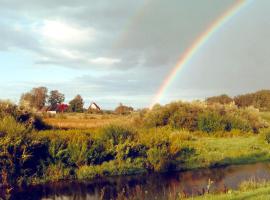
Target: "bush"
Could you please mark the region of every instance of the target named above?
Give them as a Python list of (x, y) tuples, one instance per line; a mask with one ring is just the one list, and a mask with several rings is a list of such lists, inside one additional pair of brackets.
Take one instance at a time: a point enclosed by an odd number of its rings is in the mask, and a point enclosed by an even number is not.
[(1, 132), (0, 141), (0, 167), (1, 179), (4, 184), (16, 184), (20, 182), (22, 185), (22, 178), (26, 177), (30, 177), (34, 175), (40, 175), (43, 173), (40, 167), (42, 162), (47, 160), (48, 156), (49, 156), (47, 143), (43, 140), (36, 140), (30, 131), (30, 129), (28, 129), (23, 125), (16, 122), (14, 118), (9, 116), (4, 118), (0, 122), (0, 134)]
[(74, 177), (74, 170), (71, 168), (67, 168), (62, 165), (60, 164), (62, 163), (57, 163), (59, 164), (50, 164), (46, 169), (44, 173), (44, 179), (50, 181), (57, 181), (71, 179), (69, 178)]
[(21, 109), (16, 106), (16, 105), (11, 103), (7, 101), (0, 101), (0, 119), (2, 119), (7, 116), (10, 116), (17, 120), (16, 121), (24, 124), (25, 126), (39, 130), (47, 129), (50, 128), (49, 126), (44, 123), (40, 117), (26, 110)]
[(270, 144), (270, 130), (269, 129), (264, 132), (266, 142), (269, 144)]
[[(190, 131), (198, 131), (198, 130), (210, 133), (210, 132), (221, 131), (229, 131), (233, 129), (237, 129), (246, 132), (253, 131), (254, 133), (258, 133), (260, 128), (266, 127), (267, 125), (260, 117), (258, 112), (254, 109), (248, 108), (249, 109), (242, 108), (238, 108), (233, 105), (209, 104), (199, 102), (187, 103), (178, 102), (174, 102), (163, 106), (157, 105), (155, 106), (145, 114), (140, 115), (142, 119), (144, 126), (148, 128), (155, 127), (165, 126), (169, 126), (176, 129), (186, 129)], [(141, 120), (136, 119), (137, 121)]]
[(134, 130), (128, 127), (116, 125), (110, 125), (102, 129), (100, 134), (102, 139), (105, 140), (109, 140), (111, 141), (113, 145), (118, 145), (116, 144), (122, 143), (126, 140), (129, 139), (133, 139), (134, 135)]
[(170, 162), (169, 156), (168, 147), (163, 145), (162, 146), (158, 146), (150, 148), (147, 152), (147, 159), (149, 162), (152, 169), (153, 167), (153, 170), (158, 172), (161, 171), (165, 171), (169, 166), (169, 160)]
[(224, 130), (224, 126), (221, 120), (221, 118), (218, 114), (213, 112), (208, 112), (210, 113), (205, 113), (200, 115), (198, 121), (198, 129), (201, 131), (207, 132), (207, 133), (219, 131)]

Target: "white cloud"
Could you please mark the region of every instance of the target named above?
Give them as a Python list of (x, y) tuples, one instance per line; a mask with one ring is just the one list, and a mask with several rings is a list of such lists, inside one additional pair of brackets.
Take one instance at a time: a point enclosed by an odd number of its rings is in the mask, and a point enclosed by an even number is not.
[(111, 65), (114, 64), (121, 62), (121, 60), (116, 58), (115, 58), (99, 57), (98, 58), (92, 59), (91, 60), (92, 63), (97, 64)]
[(79, 44), (92, 41), (95, 39), (96, 33), (95, 29), (91, 28), (84, 28), (80, 27), (70, 24), (65, 23), (65, 22), (49, 20), (45, 20), (39, 31), (43, 37), (44, 40), (54, 43), (65, 44)]

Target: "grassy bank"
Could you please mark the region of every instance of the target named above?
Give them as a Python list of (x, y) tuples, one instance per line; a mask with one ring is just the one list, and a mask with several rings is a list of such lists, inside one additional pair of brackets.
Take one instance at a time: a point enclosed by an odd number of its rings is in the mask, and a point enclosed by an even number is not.
[[(244, 200), (242, 199), (249, 200), (263, 200), (270, 199), (270, 186), (269, 182), (258, 182), (258, 183), (251, 181), (248, 181), (241, 183), (239, 189), (235, 191), (231, 191), (231, 190), (224, 194), (208, 194), (201, 196), (194, 197), (186, 199), (187, 200)], [(183, 198), (178, 198), (181, 199)]]
[[(145, 110), (125, 116), (120, 115), (72, 114), (61, 115), (51, 118), (67, 124), (74, 120), (73, 125), (66, 125), (71, 127), (77, 125), (76, 129), (65, 130), (40, 128), (46, 130), (39, 130), (31, 124), (31, 118), (25, 123), (20, 119), (25, 118), (22, 111), (18, 112), (15, 107), (9, 115), (5, 110), (0, 118), (0, 152), (1, 182), (6, 185), (22, 184), (34, 184), (42, 182), (75, 179), (83, 180), (98, 177), (153, 172), (160, 172), (208, 167), (213, 167), (232, 164), (242, 164), (266, 161), (270, 159), (269, 131), (265, 130), (267, 124), (255, 109), (240, 109), (236, 107), (228, 106), (184, 103), (180, 102), (163, 106), (156, 106), (151, 110)], [(56, 127), (51, 121), (50, 126)], [(81, 128), (80, 120), (84, 128)], [(3, 106), (4, 110), (9, 107)]]
[(188, 145), (192, 147), (196, 150), (196, 154), (188, 159), (185, 163), (184, 166), (188, 169), (204, 167), (212, 167), (225, 165), (236, 164), (241, 164), (252, 163), (270, 160), (270, 152), (269, 145), (263, 140), (261, 136), (255, 135), (257, 136), (238, 136), (226, 138), (214, 137), (197, 137), (197, 139), (193, 141), (189, 141)]

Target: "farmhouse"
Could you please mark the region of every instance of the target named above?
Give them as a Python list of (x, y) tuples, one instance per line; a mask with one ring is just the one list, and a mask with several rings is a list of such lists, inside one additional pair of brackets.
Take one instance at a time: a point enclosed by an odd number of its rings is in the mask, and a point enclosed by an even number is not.
[(89, 110), (101, 111), (101, 108), (94, 102), (92, 102), (88, 109)]

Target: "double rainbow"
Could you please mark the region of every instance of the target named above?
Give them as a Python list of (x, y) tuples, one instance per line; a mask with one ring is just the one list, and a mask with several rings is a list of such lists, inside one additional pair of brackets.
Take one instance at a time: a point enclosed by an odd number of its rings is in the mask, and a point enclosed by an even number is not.
[(201, 33), (188, 49), (181, 55), (177, 63), (166, 77), (155, 95), (150, 105), (150, 109), (151, 108), (157, 103), (158, 103), (163, 96), (166, 91), (175, 78), (177, 74), (190, 60), (209, 39), (212, 35), (216, 33), (219, 29), (220, 28), (233, 17), (241, 10), (251, 1), (247, 0), (237, 0), (235, 4), (234, 4), (224, 13), (211, 24), (210, 25), (203, 33)]

